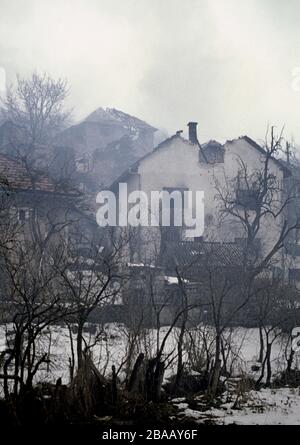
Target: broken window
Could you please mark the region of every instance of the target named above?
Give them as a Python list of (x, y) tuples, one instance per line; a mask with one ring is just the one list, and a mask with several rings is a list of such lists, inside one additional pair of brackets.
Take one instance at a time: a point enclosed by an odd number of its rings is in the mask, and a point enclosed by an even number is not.
[(241, 174), (239, 171), (237, 178), (237, 182), (236, 197), (237, 205), (242, 207), (248, 210), (256, 210), (258, 204), (257, 199), (258, 201), (258, 190), (256, 186), (255, 182), (248, 181), (248, 178), (246, 178), (245, 174)]
[[(170, 226), (161, 226), (161, 240), (163, 245), (166, 242), (178, 242), (182, 240), (182, 232), (184, 222), (183, 218), (184, 202), (184, 191), (186, 191), (189, 189), (182, 187), (166, 187), (162, 189), (170, 193), (175, 192), (180, 192), (181, 196), (181, 203), (177, 202), (176, 199), (170, 199), (170, 208), (169, 206), (170, 214)], [(175, 212), (180, 211), (182, 212), (182, 226), (175, 226)], [(177, 207), (178, 205), (182, 206), (178, 209)]]
[(203, 145), (199, 151), (199, 162), (203, 162), (204, 161), (210, 164), (220, 163), (224, 163), (224, 157), (225, 151), (223, 147), (219, 142), (213, 140), (208, 142), (208, 143)]
[(19, 223), (23, 224), (27, 221), (29, 220), (31, 214), (33, 215), (34, 210), (30, 208), (26, 207), (21, 207), (15, 208), (17, 207), (12, 207), (10, 210), (12, 217), (16, 218)]

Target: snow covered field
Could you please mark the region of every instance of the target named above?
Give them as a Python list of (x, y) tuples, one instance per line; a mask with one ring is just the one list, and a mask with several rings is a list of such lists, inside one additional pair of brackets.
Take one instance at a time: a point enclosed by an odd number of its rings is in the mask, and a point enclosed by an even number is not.
[[(191, 406), (189, 400), (184, 399), (176, 399), (171, 402), (178, 408), (178, 418), (191, 418), (200, 423), (281, 425), (300, 424), (300, 393), (298, 388), (280, 388), (278, 389), (263, 389), (259, 391), (248, 391), (246, 401), (241, 400), (236, 410), (236, 395), (224, 393), (219, 409), (203, 410), (203, 404), (200, 397), (194, 397)], [(68, 364), (71, 353), (69, 329), (55, 325), (50, 331), (39, 340), (39, 348), (50, 353), (51, 363), (49, 367), (45, 366), (37, 375), (37, 381), (54, 381), (60, 376), (65, 384), (69, 382), (69, 371)], [(102, 327), (101, 334), (96, 345), (92, 347), (94, 361), (99, 370), (105, 375), (110, 375), (112, 365), (119, 366), (126, 356), (128, 345), (128, 331), (125, 326), (117, 324), (110, 324)], [(259, 351), (259, 334), (257, 329), (236, 328), (231, 335), (232, 345), (232, 351), (236, 356), (234, 360), (234, 375), (258, 376), (251, 369), (252, 365), (256, 363)], [(274, 344), (272, 356), (272, 366), (274, 375), (284, 369), (284, 343), (278, 340)], [(153, 329), (144, 332), (139, 339), (139, 345), (140, 351), (155, 351), (158, 337), (157, 331)], [(174, 329), (166, 344), (165, 356), (176, 351), (178, 330)], [(0, 326), (0, 350), (5, 349), (5, 328)], [(176, 364), (175, 360), (165, 372), (165, 380), (174, 373)], [(86, 333), (85, 338), (87, 344), (93, 344), (97, 332), (92, 334)], [(161, 342), (169, 327), (163, 327), (158, 335)], [(72, 333), (73, 347), (76, 352), (76, 334)], [(295, 356), (295, 364), (298, 368), (300, 361), (300, 357)], [(124, 370), (119, 373), (121, 380), (124, 376)]]
[[(287, 388), (271, 389), (267, 388), (260, 391), (251, 391), (248, 395), (249, 400), (239, 409), (233, 409), (233, 402), (224, 401), (218, 409), (214, 408), (203, 412), (203, 407), (201, 404), (201, 398), (199, 398), (199, 409), (196, 407), (190, 408), (188, 402), (184, 399), (174, 399), (173, 404), (178, 407), (179, 413), (178, 418), (191, 418), (200, 424), (210, 424), (229, 425), (233, 424), (242, 425), (300, 425), (300, 396), (299, 389)], [(225, 394), (224, 400), (227, 398)]]

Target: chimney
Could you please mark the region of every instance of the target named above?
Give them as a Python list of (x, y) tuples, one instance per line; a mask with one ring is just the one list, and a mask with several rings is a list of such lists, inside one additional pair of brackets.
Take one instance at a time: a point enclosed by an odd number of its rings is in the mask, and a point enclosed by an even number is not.
[(198, 123), (196, 122), (190, 122), (188, 123), (189, 131), (189, 141), (193, 144), (198, 144), (197, 131), (197, 127)]

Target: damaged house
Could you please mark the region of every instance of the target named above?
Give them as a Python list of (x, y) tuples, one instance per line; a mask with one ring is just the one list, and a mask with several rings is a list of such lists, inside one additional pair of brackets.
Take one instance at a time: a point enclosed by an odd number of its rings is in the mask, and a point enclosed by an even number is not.
[[(186, 228), (172, 225), (172, 215), (174, 208), (174, 202), (170, 201), (170, 227), (140, 227), (130, 251), (130, 261), (149, 263), (156, 262), (156, 256), (171, 242), (187, 242), (200, 241), (244, 244), (246, 237), (245, 229), (238, 218), (231, 217), (225, 217), (226, 205), (234, 204), (242, 211), (247, 211), (250, 216), (254, 209), (256, 196), (255, 174), (264, 168), (266, 155), (263, 148), (247, 136), (230, 141), (223, 144), (213, 141), (200, 145), (196, 131), (197, 123), (191, 122), (189, 126), (189, 140), (184, 139), (179, 132), (164, 141), (151, 152), (140, 159), (113, 183), (110, 189), (118, 193), (118, 183), (126, 183), (128, 192), (139, 190), (143, 191), (150, 196), (151, 191), (178, 191), (183, 194), (186, 190), (194, 192), (200, 191), (204, 192), (204, 231), (200, 239), (186, 238)], [(283, 211), (276, 219), (268, 212), (261, 217), (259, 229), (255, 238), (255, 242), (264, 256), (276, 242), (284, 221), (285, 215)], [(278, 186), (273, 192), (277, 194), (272, 201), (274, 213), (281, 206), (284, 198), (282, 194), (284, 181), (289, 177), (290, 173), (283, 163), (272, 157), (268, 163), (268, 171)], [(280, 256), (277, 263), (280, 267)]]
[[(280, 238), (288, 217), (286, 201), (288, 202), (286, 185), (292, 173), (288, 167), (247, 136), (240, 137), (222, 144), (213, 140), (201, 145), (198, 140), (196, 122), (189, 122), (189, 140), (182, 137), (181, 130), (161, 143), (151, 152), (142, 157), (121, 175), (112, 185), (110, 189), (118, 196), (119, 184), (126, 184), (128, 195), (133, 191), (144, 191), (149, 197), (152, 191), (180, 192), (183, 197), (184, 191), (204, 191), (204, 230), (201, 236), (192, 238), (186, 236), (187, 227), (174, 224), (175, 199), (170, 201), (170, 227), (162, 227), (142, 226), (129, 228), (133, 234), (127, 254), (129, 268), (151, 265), (158, 268), (157, 273), (165, 276), (165, 286), (175, 286), (179, 267), (184, 279), (189, 280), (191, 292), (199, 279), (203, 259), (211, 258), (211, 263), (224, 270), (234, 267), (236, 272), (242, 264), (251, 239), (251, 257), (255, 263), (267, 257)], [(284, 247), (277, 251), (268, 267), (269, 277), (278, 277), (281, 273), (288, 279), (292, 259)], [(259, 220), (253, 237), (244, 220), (237, 216), (245, 214), (251, 223), (259, 213)], [(270, 190), (266, 195), (265, 201), (261, 204), (261, 190), (264, 178)], [(196, 268), (192, 252), (198, 263)], [(257, 211), (258, 201), (262, 211)], [(192, 264), (186, 265), (187, 257)]]

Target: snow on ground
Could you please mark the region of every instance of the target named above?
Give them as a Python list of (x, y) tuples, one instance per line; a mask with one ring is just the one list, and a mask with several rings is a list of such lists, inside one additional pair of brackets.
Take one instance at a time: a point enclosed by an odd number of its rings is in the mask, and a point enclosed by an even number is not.
[(171, 401), (179, 409), (178, 418), (192, 418), (201, 424), (205, 423), (227, 425), (233, 424), (244, 425), (300, 425), (300, 400), (299, 389), (285, 388), (280, 388), (276, 389), (263, 389), (259, 391), (252, 391), (247, 394), (248, 400), (240, 409), (233, 409), (234, 402), (229, 403), (225, 402), (218, 408), (214, 408), (204, 411), (200, 401), (199, 404), (199, 409), (189, 408), (188, 403), (184, 403), (183, 399)]
[[(281, 388), (279, 389), (263, 389), (259, 391), (250, 391), (244, 401), (239, 405), (240, 409), (234, 409), (234, 397), (228, 400), (228, 394), (224, 394), (223, 401), (219, 407), (204, 411), (205, 405), (200, 397), (194, 397), (192, 407), (185, 398), (175, 399), (171, 402), (178, 408), (178, 417), (188, 417), (200, 423), (281, 425), (300, 424), (300, 389)], [(85, 332), (85, 342), (90, 345), (94, 343), (96, 334), (101, 333), (97, 343), (91, 348), (95, 364), (104, 375), (110, 375), (112, 364), (118, 368), (126, 356), (129, 345), (128, 341), (129, 331), (124, 325), (112, 323), (102, 326), (96, 326), (96, 331), (91, 334)], [(63, 383), (69, 383), (69, 357), (71, 357), (70, 336), (69, 330), (65, 327), (59, 326), (53, 326), (39, 341), (39, 347), (41, 351), (50, 351), (51, 366), (45, 365), (37, 375), (36, 381), (55, 381), (58, 377), (62, 378)], [(236, 358), (234, 362), (234, 371), (236, 375), (246, 374), (258, 377), (251, 370), (251, 366), (256, 363), (259, 351), (259, 334), (257, 329), (236, 328), (225, 335), (230, 336), (231, 347)], [(155, 329), (143, 331), (139, 338), (139, 351), (156, 353), (157, 341), (161, 342), (170, 327), (162, 327), (159, 333)], [(272, 355), (272, 366), (275, 373), (281, 371), (284, 365), (284, 347), (282, 341), (277, 340), (274, 344)], [(174, 328), (166, 343), (165, 352), (166, 357), (172, 352), (176, 353), (177, 342), (179, 331)], [(0, 325), (0, 351), (5, 350), (5, 327)], [(176, 360), (172, 362), (172, 366), (167, 369), (165, 375), (166, 379), (175, 373)], [(76, 333), (72, 332), (74, 352), (76, 356)], [(295, 364), (299, 368), (299, 356), (295, 356)], [(13, 330), (13, 325), (6, 326), (6, 330)], [(124, 376), (124, 370), (118, 375), (122, 380)], [(191, 374), (198, 374), (194, 371), (190, 370)], [(203, 328), (209, 331), (211, 328)]]
[[(111, 323), (103, 326), (94, 326), (96, 331), (91, 334), (85, 333), (85, 340), (88, 345), (93, 343), (97, 334), (101, 333), (96, 344), (91, 349), (95, 363), (101, 372), (106, 375), (110, 374), (112, 365), (118, 366), (125, 358), (128, 346), (129, 331), (124, 325), (116, 323)], [(69, 376), (68, 365), (71, 352), (70, 334), (66, 327), (58, 326), (52, 326), (50, 330), (39, 340), (40, 351), (50, 351), (51, 367), (43, 370), (37, 378), (52, 380), (59, 377), (67, 384)], [(236, 375), (246, 373), (254, 376), (251, 370), (251, 366), (256, 363), (259, 352), (259, 336), (258, 329), (235, 328), (233, 332), (229, 331), (225, 335), (231, 336), (230, 341), (232, 351), (235, 356), (233, 369)], [(157, 342), (161, 342), (168, 331), (170, 327), (166, 326), (161, 328), (159, 334), (156, 329), (144, 330), (139, 337), (139, 349), (144, 352), (146, 351), (155, 353)], [(284, 347), (281, 341), (276, 341), (273, 347), (272, 356), (272, 363), (273, 369), (277, 372), (282, 371), (284, 364)], [(177, 341), (179, 332), (177, 328), (174, 328), (166, 343), (165, 350), (165, 356), (169, 355), (172, 351), (176, 354)], [(0, 351), (5, 350), (5, 326), (0, 326)], [(175, 371), (175, 361), (172, 366), (166, 370), (165, 378), (167, 378)], [(76, 335), (74, 331), (72, 334), (74, 351), (76, 356)], [(295, 362), (296, 366), (300, 365), (299, 356), (295, 356)], [(13, 329), (12, 325), (6, 327), (9, 331)], [(49, 350), (50, 339), (51, 345)], [(204, 328), (208, 330), (211, 328)]]
[[(84, 333), (84, 337), (88, 346), (95, 342), (95, 336), (101, 333), (96, 343), (91, 349), (95, 364), (103, 375), (110, 375), (112, 366), (115, 365), (117, 369), (125, 358), (127, 352), (129, 331), (124, 325), (116, 323), (112, 323), (102, 326), (97, 326), (94, 334)], [(48, 351), (50, 357), (51, 363), (50, 367), (44, 366), (37, 376), (36, 380), (41, 381), (55, 381), (59, 376), (64, 384), (69, 382), (69, 359), (71, 356), (71, 344), (69, 331), (66, 327), (58, 326), (52, 326), (50, 331), (46, 332), (38, 342), (38, 349), (43, 352)], [(147, 330), (139, 337), (139, 347), (140, 351), (150, 351), (155, 352), (157, 341), (161, 342), (169, 327), (162, 327), (158, 337), (157, 330)], [(5, 339), (5, 331), (13, 331), (13, 325), (7, 326), (0, 326), (0, 352), (6, 348)], [(166, 355), (176, 350), (176, 330), (170, 337), (166, 344), (165, 351)], [(76, 357), (76, 333), (72, 331), (73, 346)], [(166, 373), (166, 377), (173, 373), (173, 369), (169, 368)], [(118, 376), (122, 379), (122, 373)], [(136, 351), (135, 357), (138, 355)]]

